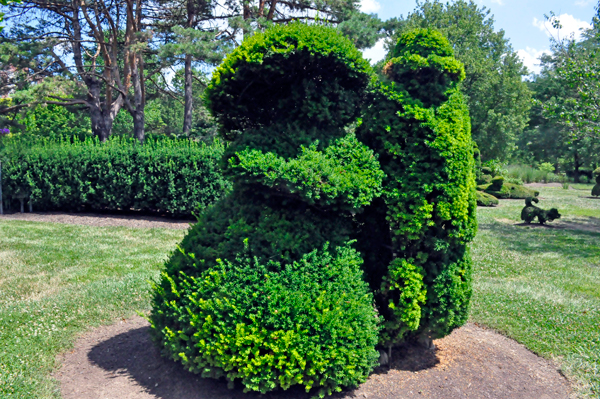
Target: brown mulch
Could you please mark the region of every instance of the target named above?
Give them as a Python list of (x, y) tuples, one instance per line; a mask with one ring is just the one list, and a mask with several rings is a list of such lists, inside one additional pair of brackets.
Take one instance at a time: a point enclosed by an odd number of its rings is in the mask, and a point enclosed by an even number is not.
[[(411, 346), (395, 351), (391, 369), (381, 368), (357, 389), (334, 395), (335, 399), (366, 398), (398, 399), (411, 398), (449, 399), (457, 398), (538, 399), (567, 399), (570, 394), (569, 383), (551, 363), (537, 356), (518, 343), (492, 331), (468, 324), (443, 339), (435, 341), (437, 348), (433, 351)], [(83, 336), (77, 341), (73, 350), (62, 357), (62, 366), (54, 375), (60, 382), (63, 399), (95, 399), (104, 398), (137, 399), (304, 399), (310, 397), (298, 389), (270, 393), (262, 396), (257, 394), (244, 394), (241, 388), (228, 389), (226, 382), (201, 378), (184, 370), (179, 364), (161, 357), (159, 351), (150, 340), (148, 323), (140, 317), (99, 328)]]
[(20, 220), (40, 222), (47, 222), (83, 225), (103, 227), (108, 226), (120, 226), (132, 228), (156, 228), (179, 229), (186, 229), (196, 220), (180, 220), (166, 217), (125, 214), (121, 215), (90, 213), (72, 213), (50, 212), (34, 212), (32, 213), (16, 213), (0, 215), (0, 220)]

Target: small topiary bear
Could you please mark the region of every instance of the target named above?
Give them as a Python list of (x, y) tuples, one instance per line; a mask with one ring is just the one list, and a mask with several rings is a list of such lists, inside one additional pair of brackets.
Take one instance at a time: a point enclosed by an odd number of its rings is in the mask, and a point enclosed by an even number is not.
[(230, 142), (223, 160), (225, 173), (234, 184), (228, 196), (204, 212), (168, 261), (159, 281), (154, 285), (151, 321), (154, 336), (166, 353), (192, 371), (210, 377), (222, 377), (242, 383), (246, 390), (265, 392), (294, 385), (316, 390), (321, 396), (364, 381), (377, 362), (378, 319), (372, 295), (362, 275), (360, 254), (352, 248), (353, 215), (380, 194), (383, 175), (374, 152), (356, 139), (351, 127), (358, 117), (372, 70), (350, 41), (331, 28), (296, 24), (275, 27), (245, 39), (215, 72), (207, 91), (208, 104), (221, 126), (221, 136)]
[(359, 244), (365, 258), (367, 277), (374, 292), (379, 310), (385, 320), (380, 342), (390, 348), (408, 339), (417, 339), (430, 346), (431, 340), (448, 334), (455, 328), (466, 322), (471, 294), (471, 262), (467, 245), (473, 238), (477, 229), (476, 217), (475, 165), (468, 110), (458, 85), (465, 75), (463, 65), (454, 57), (451, 45), (441, 33), (425, 28), (404, 33), (389, 54), (380, 80), (372, 82), (369, 99), (365, 104), (362, 123), (357, 136), (377, 153), (386, 175), (382, 197), (373, 201), (358, 218)]
[(549, 210), (544, 210), (532, 204), (532, 202), (538, 203), (539, 199), (535, 197), (529, 197), (525, 200), (526, 204), (521, 213), (521, 220), (523, 220), (528, 224), (532, 222), (537, 216), (538, 222), (543, 225), (548, 221), (552, 221), (561, 217), (560, 214), (556, 208), (552, 208)]
[(596, 183), (592, 189), (592, 196), (600, 196), (600, 168), (598, 168), (594, 170), (593, 175), (595, 177), (595, 181)]

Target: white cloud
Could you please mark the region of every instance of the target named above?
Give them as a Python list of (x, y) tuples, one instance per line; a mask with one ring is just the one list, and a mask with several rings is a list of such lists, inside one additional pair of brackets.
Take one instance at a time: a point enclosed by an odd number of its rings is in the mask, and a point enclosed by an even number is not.
[(386, 55), (386, 51), (384, 47), (384, 43), (385, 43), (384, 39), (380, 39), (373, 47), (365, 50), (363, 50), (363, 55), (366, 59), (370, 59), (372, 65), (373, 64), (383, 59)]
[[(533, 25), (538, 28), (549, 36), (556, 38), (566, 38), (573, 34), (578, 41), (581, 37), (581, 29), (591, 28), (591, 24), (585, 21), (580, 20), (569, 14), (562, 14), (556, 17), (553, 17), (549, 20), (539, 20), (534, 17), (533, 21)], [(553, 27), (552, 24), (556, 19), (560, 22), (562, 29), (558, 30)]]
[(504, 6), (504, 0), (491, 0), (492, 3), (495, 3), (502, 6), (503, 4)]
[(361, 12), (368, 13), (374, 13), (380, 10), (381, 6), (379, 2), (375, 0), (361, 0), (360, 9)]
[(575, 2), (575, 5), (583, 7), (593, 3), (596, 0), (579, 0)]
[(547, 49), (542, 50), (538, 50), (528, 47), (525, 49), (521, 49), (517, 51), (518, 56), (522, 59), (523, 63), (528, 69), (530, 73), (534, 73), (538, 74), (541, 70), (540, 62), (538, 58), (544, 54), (550, 54), (550, 51)]

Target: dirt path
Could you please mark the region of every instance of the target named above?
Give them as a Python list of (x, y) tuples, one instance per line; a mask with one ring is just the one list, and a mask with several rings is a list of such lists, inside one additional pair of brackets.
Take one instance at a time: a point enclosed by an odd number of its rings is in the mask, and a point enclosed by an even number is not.
[(196, 220), (181, 220), (163, 217), (153, 216), (146, 216), (126, 214), (122, 215), (87, 213), (37, 212), (31, 213), (16, 213), (1, 215), (0, 220), (18, 220), (72, 224), (104, 227), (105, 226), (120, 226), (134, 228), (158, 228), (181, 229), (186, 229)]
[[(565, 399), (569, 397), (569, 384), (552, 364), (528, 351), (525, 347), (499, 334), (469, 324), (437, 342), (436, 352), (410, 346), (394, 354), (396, 360), (389, 371), (387, 367), (372, 375), (367, 382), (354, 390), (337, 394), (333, 398), (371, 398), (394, 399), (415, 398), (448, 399), (458, 398), (537, 399)], [(229, 390), (225, 382), (201, 378), (182, 369), (178, 364), (160, 357), (159, 352), (151, 342), (148, 333), (148, 322), (138, 317), (133, 319), (97, 329), (80, 338), (72, 351), (62, 358), (63, 367), (53, 375), (60, 381), (64, 399), (280, 399), (305, 399), (310, 397), (297, 389), (264, 395), (244, 394), (240, 388)]]

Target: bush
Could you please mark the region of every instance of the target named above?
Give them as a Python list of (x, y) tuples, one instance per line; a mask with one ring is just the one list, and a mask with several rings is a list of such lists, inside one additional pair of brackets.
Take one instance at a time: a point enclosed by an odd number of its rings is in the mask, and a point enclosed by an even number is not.
[(584, 175), (583, 175), (579, 177), (579, 182), (583, 184), (588, 184), (590, 181), (588, 177)]
[(500, 176), (495, 176), (497, 177), (492, 178), (491, 183), (489, 187), (490, 190), (497, 191), (501, 191), (502, 188), (504, 183), (504, 177)]
[(359, 266), (362, 262), (358, 253), (350, 249), (354, 215), (380, 194), (384, 174), (372, 151), (356, 139), (351, 125), (359, 115), (371, 68), (351, 43), (332, 28), (295, 24), (276, 26), (248, 38), (217, 68), (207, 91), (209, 105), (221, 128), (220, 133), (230, 143), (223, 157), (224, 174), (233, 182), (233, 191), (204, 212), (168, 261), (160, 282), (154, 285), (152, 319), (154, 337), (166, 353), (189, 369), (209, 376), (241, 381), (246, 390), (264, 392), (297, 384), (323, 395), (364, 381), (376, 362), (377, 314)]
[(538, 166), (538, 170), (539, 170), (546, 173), (547, 174), (555, 171), (554, 165), (548, 162), (544, 162)]
[(314, 387), (321, 396), (364, 382), (377, 361), (378, 354), (374, 347), (378, 339), (378, 321), (372, 306), (372, 296), (362, 278), (361, 259), (357, 252), (347, 247), (330, 252), (326, 246), (320, 251), (315, 250), (303, 256), (299, 261), (284, 265), (273, 261), (262, 263), (255, 258), (245, 256), (231, 261), (219, 260), (217, 265), (195, 276), (182, 273), (175, 277), (168, 268), (160, 285), (156, 285), (152, 325), (154, 334), (174, 360), (179, 361), (188, 369), (205, 377), (225, 377), (231, 381), (239, 380), (250, 391), (267, 392), (277, 388), (287, 389), (292, 385), (301, 385), (308, 391)]
[(498, 199), (492, 195), (489, 194), (482, 191), (477, 191), (477, 205), (479, 206), (490, 207), (498, 205), (499, 203)]
[(534, 190), (524, 186), (511, 183), (503, 183), (499, 190), (495, 189), (492, 182), (492, 184), (488, 184), (478, 185), (477, 189), (493, 196), (500, 199), (525, 199), (529, 197), (536, 197), (539, 195), (539, 191)]
[(475, 158), (467, 106), (458, 86), (464, 75), (463, 67), (452, 55), (452, 49), (447, 40), (438, 32), (422, 29), (404, 34), (386, 59), (381, 80), (373, 81), (357, 136), (377, 153), (386, 176), (382, 198), (375, 201), (358, 216), (359, 244), (365, 258), (367, 278), (374, 292), (378, 308), (385, 321), (380, 343), (391, 347), (408, 339), (428, 340), (444, 336), (466, 321), (471, 293), (471, 266), (467, 245), (474, 237), (476, 230)]
[(103, 143), (91, 138), (81, 141), (65, 138), (53, 140), (43, 139), (26, 142), (8, 142), (2, 151), (3, 165), (3, 196), (8, 205), (16, 204), (15, 198), (22, 194), (30, 196), (35, 210), (117, 210), (130, 209), (171, 213), (175, 215), (189, 215), (202, 209), (217, 199), (229, 188), (229, 184), (223, 177), (219, 167), (219, 161), (225, 148), (219, 143), (210, 146), (185, 140), (155, 139), (149, 138), (143, 146), (133, 139), (115, 137)]

